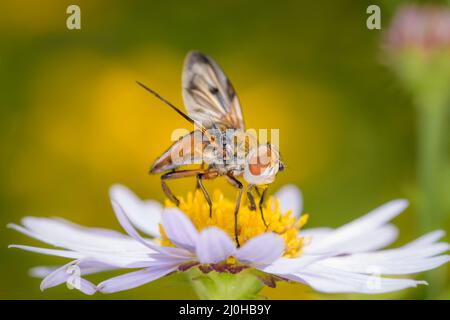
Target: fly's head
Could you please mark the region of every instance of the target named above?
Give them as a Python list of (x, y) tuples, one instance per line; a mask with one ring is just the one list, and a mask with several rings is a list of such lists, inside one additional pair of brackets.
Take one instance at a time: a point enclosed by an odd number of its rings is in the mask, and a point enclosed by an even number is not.
[(278, 172), (284, 170), (284, 165), (281, 161), (279, 151), (272, 145), (268, 144), (264, 144), (255, 147), (250, 150), (247, 156), (244, 171), (244, 178), (249, 184), (258, 185), (266, 185), (272, 183), (275, 179)]

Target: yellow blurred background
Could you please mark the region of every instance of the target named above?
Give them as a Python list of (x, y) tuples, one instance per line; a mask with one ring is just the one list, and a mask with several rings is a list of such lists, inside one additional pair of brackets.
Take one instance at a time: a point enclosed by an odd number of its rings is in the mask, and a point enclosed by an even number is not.
[[(19, 222), (24, 215), (59, 216), (83, 225), (119, 229), (108, 200), (108, 187), (114, 183), (124, 183), (144, 198), (163, 199), (158, 176), (149, 176), (147, 172), (154, 159), (169, 146), (171, 132), (176, 128), (189, 127), (184, 120), (136, 85), (135, 80), (142, 81), (177, 105), (182, 105), (180, 76), (184, 56), (189, 50), (197, 49), (213, 57), (229, 76), (240, 98), (247, 126), (255, 128), (280, 128), (281, 151), (288, 170), (279, 175), (272, 188), (273, 192), (284, 184), (293, 183), (303, 189), (305, 209), (310, 215), (308, 226), (338, 226), (393, 198), (405, 197), (411, 200), (413, 206), (395, 221), (402, 231), (398, 245), (418, 236), (418, 227), (413, 215), (415, 188), (415, 124), (411, 98), (401, 90), (390, 71), (384, 65), (379, 41), (397, 2), (382, 2), (382, 30), (368, 30), (366, 8), (373, 2), (359, 1), (205, 1), (85, 1), (48, 0), (36, 2), (0, 1), (0, 90), (2, 99), (0, 113), (1, 164), (0, 169), (0, 299), (162, 299), (196, 298), (183, 276), (171, 276), (131, 291), (110, 295), (87, 296), (61, 286), (40, 293), (39, 280), (28, 276), (28, 270), (35, 265), (61, 264), (64, 260), (5, 248), (11, 243), (38, 244), (5, 227), (8, 222)], [(302, 285), (282, 284), (278, 288), (264, 290), (263, 295), (273, 299), (340, 298), (345, 296), (318, 295)], [(81, 30), (67, 30), (66, 25), (66, 7), (74, 2), (81, 7)], [(389, 295), (351, 296), (361, 298), (412, 298), (420, 296), (420, 290), (415, 289)], [(208, 190), (219, 186), (230, 196), (234, 196), (234, 190), (220, 181), (206, 182)], [(177, 194), (193, 187), (194, 181), (171, 182)], [(441, 297), (450, 297), (450, 292), (444, 290)]]

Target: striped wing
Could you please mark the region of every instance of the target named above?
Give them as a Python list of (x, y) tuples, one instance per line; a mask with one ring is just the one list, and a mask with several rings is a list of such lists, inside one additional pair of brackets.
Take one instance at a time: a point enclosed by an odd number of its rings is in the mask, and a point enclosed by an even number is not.
[(245, 130), (241, 107), (237, 96), (230, 82), (222, 70), (216, 62), (204, 54), (195, 51), (189, 53), (185, 60), (182, 79), (182, 90), (183, 98), (188, 114), (196, 121), (202, 124), (203, 127), (208, 128), (215, 126), (220, 129), (225, 129), (229, 128)]

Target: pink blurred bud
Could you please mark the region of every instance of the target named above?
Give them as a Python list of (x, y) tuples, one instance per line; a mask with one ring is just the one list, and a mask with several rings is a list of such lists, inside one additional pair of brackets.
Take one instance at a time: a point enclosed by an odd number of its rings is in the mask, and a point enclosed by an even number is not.
[(450, 9), (446, 7), (434, 5), (421, 6), (413, 5), (408, 5), (400, 8), (397, 12), (388, 31), (385, 35), (385, 47), (388, 52), (393, 53), (406, 48), (420, 49), (426, 53), (437, 50), (450, 48)]

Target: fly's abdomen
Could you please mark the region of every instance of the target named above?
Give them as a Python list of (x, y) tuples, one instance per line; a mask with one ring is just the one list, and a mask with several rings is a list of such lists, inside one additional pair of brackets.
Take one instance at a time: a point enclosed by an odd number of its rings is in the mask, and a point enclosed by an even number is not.
[(175, 169), (184, 166), (195, 164), (200, 164), (204, 163), (204, 157), (203, 155), (207, 142), (203, 141), (200, 131), (196, 130), (178, 140), (155, 161), (150, 171), (152, 173), (159, 173)]

